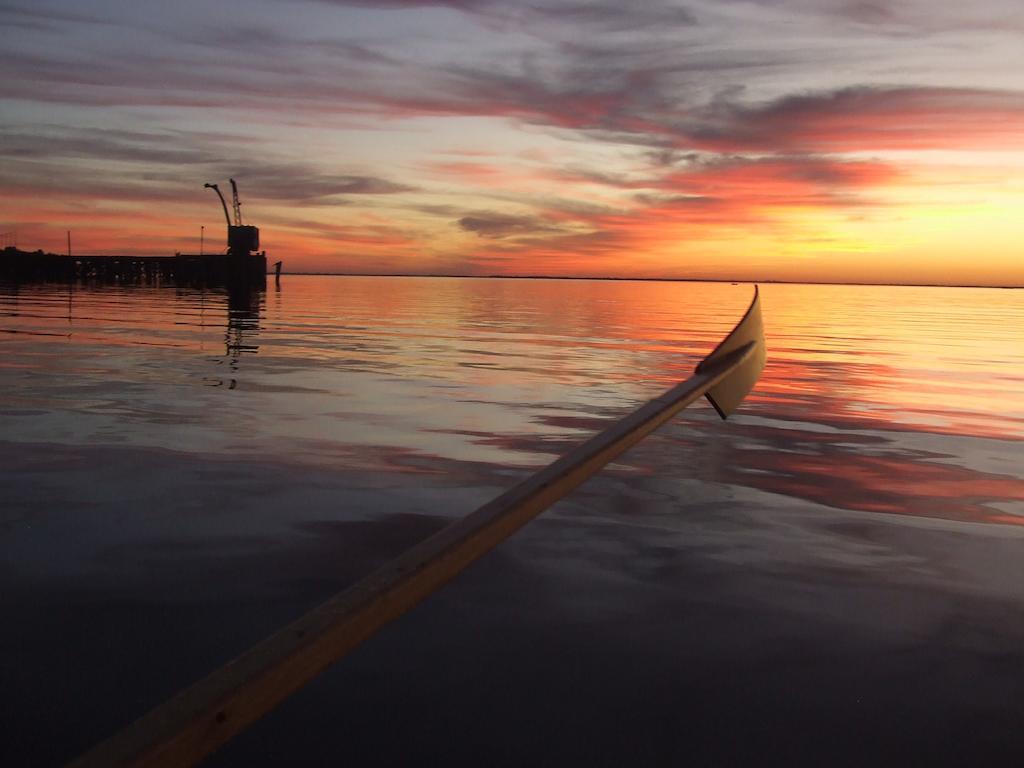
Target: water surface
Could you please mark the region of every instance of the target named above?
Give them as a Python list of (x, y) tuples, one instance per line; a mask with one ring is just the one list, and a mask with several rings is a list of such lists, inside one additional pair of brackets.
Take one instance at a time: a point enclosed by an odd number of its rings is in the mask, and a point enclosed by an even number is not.
[[(706, 403), (693, 407), (217, 757), (223, 765), (277, 764), (299, 754), (312, 765), (355, 754), (363, 765), (441, 759), (468, 764), (674, 762), (703, 755), (744, 763), (770, 747), (781, 756), (839, 762), (916, 757), (996, 756), (1019, 748), (1024, 587), (1024, 292), (980, 289), (763, 285), (769, 362), (759, 386), (737, 416), (723, 424)], [(17, 629), (2, 640), (3, 710), (18, 735), (5, 746), (15, 764), (54, 766), (450, 519), (466, 513), (615, 417), (685, 377), (747, 307), (752, 287), (723, 284), (284, 276), (280, 290), (244, 295), (138, 286), (8, 286), (0, 288), (0, 470), (5, 498), (0, 517), (2, 607)], [(948, 730), (969, 723), (970, 734), (955, 741)], [(532, 734), (509, 744), (511, 725)], [(403, 739), (377, 738), (398, 727)]]

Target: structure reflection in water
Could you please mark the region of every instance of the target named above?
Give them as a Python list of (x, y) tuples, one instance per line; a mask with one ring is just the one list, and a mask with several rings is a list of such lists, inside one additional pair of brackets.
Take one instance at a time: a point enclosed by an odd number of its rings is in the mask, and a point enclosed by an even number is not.
[(259, 334), (261, 311), (265, 292), (242, 285), (228, 288), (228, 301), (226, 335), (226, 354), (232, 361), (232, 366), (236, 369), (239, 358), (244, 354), (256, 354), (259, 348), (258, 344), (253, 343)]
[[(224, 378), (218, 377), (204, 377), (208, 386), (224, 386), (231, 390), (237, 387), (236, 374), (239, 370), (243, 356), (258, 354), (260, 346), (257, 342), (260, 332), (265, 300), (265, 291), (244, 285), (233, 285), (224, 290), (212, 290), (200, 289), (197, 298), (193, 292), (191, 298), (193, 302), (198, 298), (200, 309), (200, 329), (213, 325), (223, 328), (224, 356), (215, 361), (219, 363), (226, 361), (232, 376)], [(217, 307), (213, 318), (207, 319), (206, 308), (209, 303)]]

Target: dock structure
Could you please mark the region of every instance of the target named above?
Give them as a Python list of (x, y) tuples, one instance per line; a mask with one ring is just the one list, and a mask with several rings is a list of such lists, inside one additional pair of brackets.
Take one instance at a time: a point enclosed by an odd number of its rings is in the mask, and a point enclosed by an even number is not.
[[(176, 254), (172, 256), (71, 255), (71, 231), (67, 233), (68, 247), (66, 256), (40, 251), (29, 252), (18, 249), (12, 233), (1, 233), (3, 248), (0, 252), (0, 280), (18, 283), (45, 282), (89, 282), (127, 284), (179, 285), (200, 287), (265, 288), (267, 267), (266, 252), (260, 250), (259, 227), (243, 224), (237, 182), (231, 178), (233, 221), (226, 201), (217, 184), (207, 182), (203, 187), (213, 189), (221, 202), (226, 223), (227, 253)], [(280, 262), (277, 263), (277, 276), (279, 281)]]
[(265, 253), (177, 254), (170, 256), (130, 256), (108, 255), (76, 256), (48, 253), (41, 251), (27, 252), (14, 247), (0, 249), (0, 279), (18, 283), (49, 282), (89, 282), (123, 284), (179, 285), (198, 286), (244, 286), (261, 288), (266, 286), (267, 261)]

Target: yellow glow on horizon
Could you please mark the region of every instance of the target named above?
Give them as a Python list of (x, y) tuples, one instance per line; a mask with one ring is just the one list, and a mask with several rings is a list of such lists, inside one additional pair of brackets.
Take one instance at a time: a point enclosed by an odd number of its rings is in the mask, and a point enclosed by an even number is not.
[[(261, 227), (264, 246), (290, 270), (332, 272), (550, 275), (798, 281), (1024, 285), (1024, 157), (1019, 153), (921, 153), (895, 177), (867, 175), (863, 187), (831, 188), (829, 182), (784, 175), (791, 171), (768, 164), (717, 172), (700, 170), (658, 187), (657, 178), (632, 155), (607, 153), (608, 174), (621, 180), (614, 186), (592, 176), (559, 176), (550, 143), (521, 149), (514, 158), (470, 152), (437, 161), (423, 184), (396, 195), (365, 195), (348, 205), (308, 204), (247, 198), (246, 214)], [(28, 222), (19, 234), (19, 245), (63, 253), (66, 230), (72, 230), (74, 250), (79, 253), (162, 253), (198, 251), (200, 224), (206, 228), (205, 246), (208, 252), (222, 246), (224, 224), (217, 206), (197, 189), (194, 200), (64, 199), (58, 194), (32, 199), (17, 194), (0, 197), (10, 219)], [(522, 222), (522, 229), (479, 231), (461, 224), (465, 215)], [(873, 161), (859, 160), (868, 174), (875, 174)]]

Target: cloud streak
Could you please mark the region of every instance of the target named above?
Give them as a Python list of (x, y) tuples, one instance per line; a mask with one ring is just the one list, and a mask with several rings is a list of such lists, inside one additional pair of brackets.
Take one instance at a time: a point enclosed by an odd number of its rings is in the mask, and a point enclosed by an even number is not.
[(1024, 91), (996, 91), (980, 89), (918, 88), (905, 87), (885, 88), (864, 86), (823, 93), (793, 95), (764, 105), (746, 106), (728, 103), (713, 105), (694, 120), (682, 122), (679, 132), (681, 145), (720, 151), (773, 151), (854, 152), (890, 150), (1024, 148)]
[(519, 216), (490, 212), (482, 212), (472, 215), (465, 216), (458, 220), (458, 225), (464, 230), (475, 233), (481, 237), (499, 239), (503, 238), (527, 236), (534, 237), (551, 233), (561, 233), (563, 229), (536, 216)]

